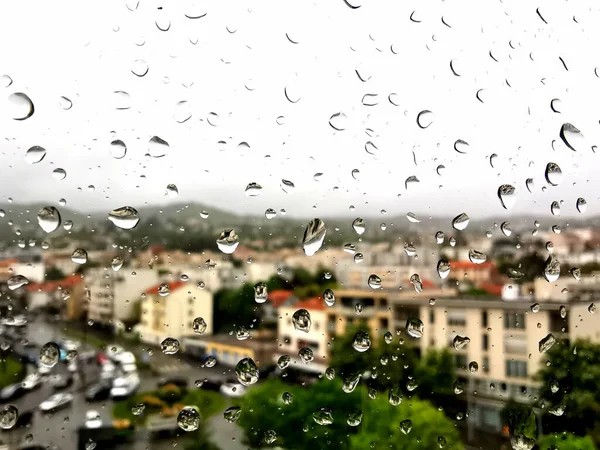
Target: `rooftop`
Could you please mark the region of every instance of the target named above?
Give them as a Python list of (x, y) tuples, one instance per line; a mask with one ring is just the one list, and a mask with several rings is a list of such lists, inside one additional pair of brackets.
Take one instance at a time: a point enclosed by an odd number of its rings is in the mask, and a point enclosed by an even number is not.
[(321, 297), (314, 297), (301, 301), (297, 302), (294, 307), (299, 309), (314, 310), (325, 310), (326, 306), (323, 301)]
[[(166, 283), (168, 284), (170, 288), (170, 292), (173, 292), (183, 287), (188, 283), (184, 281), (175, 281), (173, 282)], [(165, 283), (161, 283), (153, 286), (145, 291), (146, 294), (151, 295), (157, 295), (158, 293), (159, 287)]]
[(289, 290), (275, 290), (268, 293), (268, 300), (272, 303), (275, 308), (277, 308), (280, 306), (293, 295), (293, 291)]
[(50, 281), (39, 283), (30, 283), (27, 285), (25, 287), (28, 292), (52, 292), (56, 291), (59, 287), (64, 288), (71, 287), (84, 281), (81, 275), (71, 275), (62, 280), (56, 281)]

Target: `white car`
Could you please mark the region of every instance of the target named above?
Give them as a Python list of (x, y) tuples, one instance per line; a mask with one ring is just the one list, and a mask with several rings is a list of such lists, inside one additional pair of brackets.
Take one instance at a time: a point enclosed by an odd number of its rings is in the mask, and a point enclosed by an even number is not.
[(122, 372), (123, 372), (126, 374), (137, 372), (137, 368), (136, 364), (123, 364), (121, 368)]
[(46, 366), (42, 364), (39, 364), (37, 368), (37, 372), (42, 375), (46, 375), (50, 373), (51, 372), (53, 368), (51, 367)]
[(32, 390), (36, 388), (41, 386), (42, 381), (42, 377), (37, 373), (33, 373), (28, 375), (23, 379), (22, 384), (23, 388), (27, 390)]
[(78, 370), (78, 366), (76, 361), (70, 361), (67, 366), (68, 371), (72, 373), (76, 372)]
[(62, 346), (66, 351), (77, 350), (78, 350), (81, 345), (81, 343), (77, 341), (71, 340), (63, 340), (62, 342)]
[(140, 385), (140, 379), (138, 373), (134, 372), (125, 376), (114, 379), (110, 394), (111, 397), (126, 397), (131, 395), (136, 392)]
[(86, 412), (85, 427), (89, 429), (94, 429), (102, 427), (102, 421), (98, 412), (99, 411), (91, 410)]
[(238, 398), (244, 395), (247, 389), (242, 385), (238, 383), (227, 382), (222, 384), (219, 390), (223, 395), (234, 398)]
[(69, 393), (58, 393), (60, 394), (55, 394), (50, 397), (46, 400), (40, 403), (40, 410), (43, 412), (49, 412), (60, 408), (69, 405), (73, 400), (73, 395)]
[(117, 360), (119, 355), (126, 351), (125, 350), (122, 346), (116, 345), (107, 345), (105, 351), (105, 352), (109, 359), (116, 361)]
[(134, 364), (136, 363), (136, 359), (135, 356), (132, 352), (122, 351), (124, 352), (117, 353), (112, 359), (117, 362), (121, 364), (121, 365)]

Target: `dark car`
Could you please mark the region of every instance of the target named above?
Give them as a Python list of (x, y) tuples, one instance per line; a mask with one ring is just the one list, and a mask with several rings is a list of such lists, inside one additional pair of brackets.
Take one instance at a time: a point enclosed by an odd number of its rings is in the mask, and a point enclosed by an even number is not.
[(15, 425), (16, 428), (21, 428), (31, 426), (33, 421), (34, 413), (33, 411), (21, 411), (18, 416), (17, 421)]
[(111, 389), (112, 387), (112, 383), (108, 381), (100, 382), (92, 385), (87, 389), (85, 394), (86, 400), (91, 401), (96, 401), (105, 400), (109, 398)]
[(16, 399), (24, 395), (27, 391), (22, 385), (21, 383), (16, 383), (7, 386), (0, 391), (0, 400), (5, 401)]
[(186, 378), (182, 377), (169, 377), (167, 378), (162, 378), (158, 383), (158, 387), (160, 388), (167, 385), (174, 385), (180, 388), (185, 389), (188, 387), (188, 381)]
[(215, 380), (205, 379), (199, 387), (206, 390), (212, 391), (219, 392), (220, 388), (223, 383), (219, 380)]
[(64, 389), (72, 385), (73, 383), (73, 377), (69, 375), (57, 375), (52, 379), (51, 383), (55, 390), (56, 389)]

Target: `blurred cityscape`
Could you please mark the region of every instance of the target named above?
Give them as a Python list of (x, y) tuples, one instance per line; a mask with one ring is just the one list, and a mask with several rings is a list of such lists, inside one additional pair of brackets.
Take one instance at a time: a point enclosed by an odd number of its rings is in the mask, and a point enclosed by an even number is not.
[[(564, 229), (524, 218), (508, 223), (470, 223), (464, 220), (403, 218), (323, 220), (327, 228), (311, 257), (302, 245), (311, 240), (309, 224), (280, 217), (244, 218), (182, 206), (172, 214), (146, 216), (128, 235), (108, 222), (63, 211), (63, 234), (41, 236), (34, 226), (39, 208), (9, 205), (1, 216), (32, 226), (21, 229), (17, 247), (6, 232), (0, 267), (1, 402), (19, 409), (13, 424), (5, 406), (0, 448), (169, 448), (179, 441), (186, 448), (304, 448), (314, 440), (324, 447), (329, 439), (342, 439), (336, 448), (361, 448), (373, 441), (376, 448), (520, 448), (548, 448), (565, 431), (581, 438), (572, 448), (596, 448), (600, 443), (598, 393), (593, 387), (599, 383), (600, 327), (594, 303), (600, 292), (600, 232), (596, 226), (574, 223)], [(393, 431), (381, 431), (367, 413), (379, 401), (401, 413)], [(288, 414), (289, 421), (266, 417), (276, 412), (260, 408), (292, 409), (308, 396), (312, 410), (324, 409), (310, 417)], [(186, 405), (197, 406), (202, 420), (191, 435), (177, 419)], [(257, 381), (237, 364), (247, 357), (258, 366)], [(271, 397), (284, 388), (283, 402), (263, 398), (269, 387)], [(321, 429), (332, 413), (337, 425), (328, 432)], [(588, 400), (573, 397), (579, 388)], [(570, 354), (582, 363), (566, 362)], [(56, 362), (50, 355), (56, 343)]]

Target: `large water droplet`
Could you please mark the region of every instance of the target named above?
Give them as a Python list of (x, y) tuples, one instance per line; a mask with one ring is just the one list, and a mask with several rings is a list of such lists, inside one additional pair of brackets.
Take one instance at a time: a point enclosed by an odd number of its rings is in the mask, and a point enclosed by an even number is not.
[(163, 354), (165, 354), (169, 355), (174, 354), (178, 352), (180, 348), (180, 343), (178, 339), (170, 337), (166, 337), (161, 343), (161, 350)]
[(160, 283), (157, 289), (157, 291), (158, 295), (164, 297), (168, 296), (171, 292), (171, 289), (169, 283), (165, 282), (161, 283)]
[(12, 78), (8, 75), (5, 74), (0, 76), (0, 86), (4, 88), (6, 88), (10, 86), (13, 82)]
[(348, 393), (350, 393), (354, 391), (358, 384), (360, 380), (361, 376), (360, 377), (360, 372), (354, 372), (345, 377), (343, 381), (342, 388), (343, 392)]
[(245, 195), (248, 197), (254, 197), (259, 195), (262, 189), (262, 186), (255, 182), (250, 182), (245, 189)]
[(38, 146), (33, 146), (26, 151), (25, 157), (25, 161), (30, 164), (35, 164), (41, 162), (45, 158), (46, 154), (46, 149), (42, 147)]
[(269, 220), (275, 218), (277, 215), (276, 211), (272, 208), (268, 208), (265, 212), (265, 216), (267, 220), (268, 218)]
[(129, 109), (131, 105), (130, 102), (130, 96), (127, 92), (123, 91), (113, 91), (113, 100), (115, 107), (115, 109), (120, 110), (125, 110)]
[(460, 350), (466, 347), (470, 342), (470, 338), (459, 335), (455, 336), (452, 343), (455, 350)]
[(220, 234), (216, 242), (218, 247), (220, 251), (226, 254), (231, 254), (235, 251), (239, 244), (239, 238), (234, 229), (224, 229)]
[(328, 288), (324, 290), (323, 295), (323, 299), (326, 305), (332, 307), (335, 303), (335, 295), (333, 291)]
[(388, 395), (388, 399), (389, 403), (393, 406), (397, 406), (401, 404), (402, 400), (402, 392), (400, 387), (394, 387), (389, 389)]
[(203, 317), (196, 317), (193, 321), (192, 325), (194, 333), (201, 335), (205, 332), (207, 328), (207, 324)]
[(177, 197), (179, 194), (179, 192), (177, 186), (174, 184), (169, 184), (166, 186), (165, 195), (172, 199)]
[(371, 274), (368, 279), (368, 285), (373, 289), (377, 289), (381, 288), (381, 278), (375, 274)]
[(78, 248), (73, 251), (71, 258), (72, 261), (77, 264), (83, 264), (87, 263), (88, 256), (86, 250), (81, 248)]
[(70, 110), (72, 107), (72, 101), (66, 97), (62, 96), (61, 96), (59, 100), (59, 103), (60, 107), (64, 110)]
[(553, 201), (551, 204), (551, 211), (552, 215), (557, 216), (559, 216), (561, 211), (560, 203), (557, 201)]
[(19, 415), (18, 409), (13, 405), (5, 405), (0, 412), (0, 428), (7, 430), (12, 428), (16, 425)]
[(337, 131), (342, 131), (346, 129), (347, 123), (347, 117), (343, 112), (339, 112), (332, 115), (329, 120), (329, 123), (332, 128)]
[(461, 139), (459, 139), (455, 141), (454, 146), (454, 150), (459, 153), (464, 154), (468, 153), (469, 144), (465, 141)]
[(441, 231), (437, 231), (435, 235), (435, 239), (437, 244), (441, 244), (444, 242), (445, 236), (443, 232)]
[(34, 114), (34, 107), (33, 103), (29, 97), (23, 93), (20, 92), (12, 94), (8, 98), (10, 103), (12, 118), (19, 121), (26, 120)]
[(259, 371), (254, 361), (250, 358), (244, 358), (238, 362), (235, 369), (237, 378), (240, 383), (245, 386), (249, 386), (256, 383), (259, 378)]
[(485, 262), (487, 258), (487, 256), (483, 253), (479, 251), (472, 249), (470, 250), (469, 251), (469, 259), (472, 263), (477, 264), (481, 264)]
[(363, 412), (360, 410), (352, 410), (354, 411), (349, 412), (347, 416), (347, 424), (350, 426), (355, 427), (360, 425), (362, 421), (363, 416)]
[(194, 431), (198, 429), (200, 425), (200, 415), (196, 407), (186, 406), (178, 413), (177, 419), (177, 423), (180, 428), (185, 431), (188, 432)]
[(358, 331), (355, 335), (353, 339), (352, 345), (355, 350), (359, 352), (364, 352), (369, 349), (371, 345), (371, 341), (367, 332), (363, 331)]
[(418, 217), (414, 214), (415, 213), (409, 212), (406, 216), (409, 222), (414, 223), (420, 223), (420, 219), (416, 218)]
[(50, 233), (58, 229), (61, 223), (61, 216), (57, 208), (51, 206), (47, 206), (40, 209), (37, 215), (38, 224), (46, 233)]
[(576, 207), (579, 213), (585, 213), (587, 208), (587, 203), (585, 199), (580, 197), (580, 198), (577, 199), (576, 203)]
[(427, 110), (422, 110), (424, 111), (419, 112), (416, 120), (418, 125), (421, 129), (425, 129), (427, 128), (432, 124), (433, 120), (433, 114), (431, 111)]
[(580, 268), (575, 267), (570, 270), (571, 277), (572, 276), (576, 281), (580, 281), (581, 279), (581, 272)]
[[(329, 425), (333, 423), (333, 418), (332, 411), (328, 408), (320, 408), (312, 414), (313, 419), (318, 425), (322, 425), (324, 426)], [(347, 4), (346, 0), (344, 0)]]
[(41, 347), (40, 352), (40, 356), (39, 360), (42, 365), (46, 367), (52, 368), (58, 363), (60, 356), (60, 350), (57, 344), (53, 342), (48, 342)]
[(302, 242), (302, 244), (305, 255), (310, 256), (314, 255), (321, 247), (323, 243), (326, 233), (326, 227), (323, 221), (319, 218), (315, 218), (309, 222), (305, 230)]
[(21, 275), (15, 275), (11, 277), (7, 280), (7, 285), (10, 290), (14, 290), (18, 289), (23, 286), (29, 284), (29, 281), (25, 276)]
[(125, 157), (127, 152), (127, 148), (124, 142), (120, 140), (113, 140), (110, 144), (109, 150), (112, 157), (116, 159), (121, 159)]
[(242, 411), (241, 407), (237, 406), (231, 406), (224, 411), (223, 415), (225, 420), (229, 423), (236, 423), (240, 416)]
[(557, 98), (555, 98), (551, 100), (550, 106), (552, 111), (556, 113), (561, 113), (560, 109), (561, 107), (561, 100)]
[(502, 184), (498, 189), (497, 194), (501, 202), (502, 206), (506, 209), (512, 209), (516, 201), (516, 192), (515, 188), (511, 185), (507, 184)]
[(140, 218), (138, 212), (135, 208), (128, 206), (124, 206), (111, 211), (110, 211), (108, 215), (108, 220), (112, 222), (116, 226), (120, 228), (125, 230), (129, 230), (135, 228), (139, 222)]
[(352, 222), (352, 226), (355, 231), (358, 235), (362, 235), (365, 232), (366, 228), (364, 220), (361, 218), (357, 218)]
[(260, 304), (266, 302), (268, 297), (268, 292), (267, 285), (263, 282), (258, 282), (254, 287), (254, 294), (255, 302)]
[(112, 258), (111, 262), (111, 266), (113, 271), (119, 271), (122, 266), (123, 266), (124, 262), (124, 261), (123, 257), (119, 256), (116, 256)]
[(583, 136), (579, 129), (578, 129), (573, 125), (569, 123), (564, 123), (561, 127), (559, 135), (561, 139), (569, 149), (576, 151), (578, 146), (582, 147), (583, 143)]
[(527, 178), (526, 181), (526, 186), (529, 192), (532, 193), (534, 188), (534, 182), (533, 178)]
[(452, 221), (452, 225), (454, 229), (461, 231), (466, 229), (469, 223), (470, 219), (466, 213), (461, 213), (461, 214), (455, 217)]
[(503, 222), (500, 227), (501, 230), (504, 235), (508, 237), (509, 236), (512, 234), (512, 230), (509, 222)]
[(450, 264), (447, 260), (443, 259), (440, 259), (437, 264), (437, 272), (440, 278), (445, 280), (448, 276), (450, 272), (451, 266), (450, 268)]
[(173, 113), (173, 117), (176, 122), (180, 123), (184, 123), (192, 117), (192, 112), (189, 103), (184, 100), (176, 103), (174, 107)]
[(157, 136), (153, 136), (150, 140), (148, 146), (149, 153), (151, 157), (157, 158), (165, 156), (168, 152), (170, 148), (168, 142)]
[[(423, 288), (421, 279), (419, 275), (419, 274), (414, 273), (416, 274), (411, 275), (410, 279), (409, 280), (413, 286), (416, 292), (422, 292)], [(438, 264), (439, 266), (439, 261)], [(449, 272), (449, 267), (448, 270)]]
[(131, 72), (135, 75), (139, 77), (143, 77), (147, 74), (149, 69), (148, 64), (143, 60), (139, 59), (134, 61), (131, 68)]
[(310, 331), (311, 324), (311, 320), (310, 313), (305, 309), (300, 309), (295, 311), (292, 317), (292, 321), (295, 329), (307, 333)]
[(412, 422), (410, 419), (406, 419), (400, 422), (400, 429), (402, 433), (406, 435), (409, 434), (412, 429)]
[(291, 359), (289, 355), (283, 355), (278, 358), (277, 365), (279, 368), (283, 370), (287, 368), (291, 362)]
[(555, 255), (550, 255), (547, 259), (545, 263), (544, 270), (544, 275), (545, 279), (549, 282), (555, 282), (560, 276), (560, 263), (558, 259)]
[(405, 189), (408, 190), (409, 183), (410, 184), (415, 184), (420, 182), (420, 181), (417, 177), (413, 175), (406, 178), (405, 183)]
[(422, 338), (424, 330), (424, 325), (422, 321), (418, 318), (414, 317), (408, 317), (406, 324), (406, 331), (408, 335), (414, 338)]
[(59, 181), (61, 181), (65, 179), (67, 175), (66, 171), (64, 169), (60, 168), (57, 168), (53, 170), (52, 174), (53, 178)]
[(549, 162), (546, 167), (545, 172), (545, 177), (548, 183), (552, 185), (552, 186), (556, 186), (560, 184), (562, 180), (562, 172), (557, 163)]

